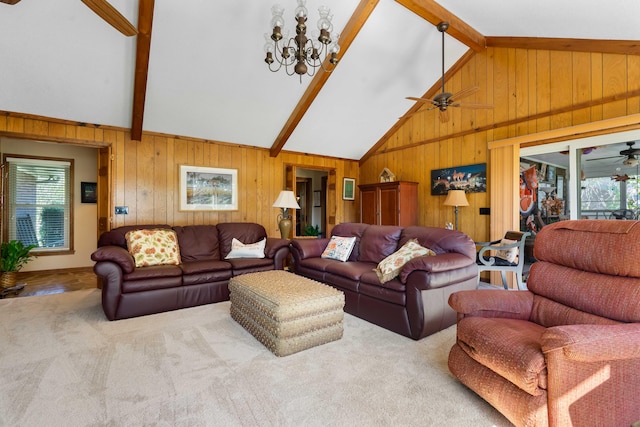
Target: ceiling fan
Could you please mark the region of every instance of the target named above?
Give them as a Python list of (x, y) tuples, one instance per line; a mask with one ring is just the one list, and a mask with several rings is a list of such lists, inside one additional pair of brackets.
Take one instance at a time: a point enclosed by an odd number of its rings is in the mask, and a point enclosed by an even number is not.
[(639, 159), (635, 156), (640, 155), (640, 148), (633, 148), (636, 141), (630, 141), (626, 143), (629, 148), (620, 151), (618, 156), (613, 156), (596, 159), (589, 159), (590, 161), (597, 160), (602, 160), (615, 158), (626, 157), (622, 163), (624, 166), (633, 167), (637, 166), (639, 163)]
[(637, 180), (637, 177), (630, 178), (628, 174), (622, 174), (624, 175), (619, 174), (615, 174), (611, 176), (611, 180), (618, 182), (623, 182), (628, 180), (633, 179)]
[[(126, 36), (132, 36), (138, 34), (136, 27), (131, 24), (126, 18), (106, 0), (80, 0), (109, 24)], [(12, 5), (16, 4), (21, 0), (0, 0), (1, 3)]]
[(442, 32), (442, 92), (433, 97), (433, 99), (410, 97), (405, 98), (413, 101), (432, 104), (432, 107), (422, 111), (431, 110), (437, 108), (439, 109), (439, 117), (441, 122), (447, 122), (449, 119), (448, 107), (462, 107), (478, 109), (492, 109), (493, 105), (472, 102), (466, 103), (459, 102), (459, 100), (469, 96), (478, 91), (480, 87), (474, 86), (462, 90), (454, 94), (445, 91), (445, 60), (444, 56), (445, 50), (444, 34), (449, 27), (449, 22), (440, 22), (437, 26), (438, 31)]

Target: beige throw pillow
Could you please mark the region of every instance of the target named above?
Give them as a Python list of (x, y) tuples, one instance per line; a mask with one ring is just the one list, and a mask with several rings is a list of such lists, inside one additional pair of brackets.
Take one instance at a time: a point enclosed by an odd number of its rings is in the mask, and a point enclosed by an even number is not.
[(374, 270), (381, 283), (385, 283), (398, 276), (403, 266), (412, 259), (421, 256), (427, 255), (432, 256), (437, 255), (433, 251), (418, 244), (417, 239), (411, 239), (404, 244), (400, 249), (382, 260)]
[(127, 244), (129, 253), (133, 256), (136, 267), (141, 267), (157, 265), (178, 265), (181, 261), (178, 243), (176, 234), (174, 230), (166, 229), (141, 229), (129, 231), (126, 235)]
[[(505, 260), (511, 263), (515, 263), (516, 259), (518, 255), (518, 247), (514, 247), (503, 250), (498, 250), (496, 256)], [(517, 243), (517, 241), (508, 239), (502, 239), (500, 243), (496, 246), (503, 246), (512, 244)]]

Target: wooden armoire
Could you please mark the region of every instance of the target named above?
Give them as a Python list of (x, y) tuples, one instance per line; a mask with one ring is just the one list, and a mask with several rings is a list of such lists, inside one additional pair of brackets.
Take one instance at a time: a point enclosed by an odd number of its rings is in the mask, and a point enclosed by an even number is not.
[(382, 225), (396, 225), (403, 226), (418, 225), (418, 182), (398, 181), (394, 182), (388, 182), (359, 185), (360, 195), (360, 222), (369, 224)]

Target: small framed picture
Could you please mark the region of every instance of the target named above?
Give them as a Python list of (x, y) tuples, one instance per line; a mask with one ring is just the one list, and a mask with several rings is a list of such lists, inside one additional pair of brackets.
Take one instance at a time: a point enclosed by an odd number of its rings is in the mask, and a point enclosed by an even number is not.
[(321, 207), (321, 191), (317, 190), (318, 191), (314, 191), (313, 196), (314, 207)]
[(353, 178), (343, 178), (343, 200), (355, 200), (355, 179)]
[(551, 183), (555, 184), (556, 178), (556, 169), (554, 166), (550, 166), (550, 164), (547, 168), (546, 175), (546, 180)]
[(93, 182), (81, 182), (81, 203), (97, 203), (97, 183)]

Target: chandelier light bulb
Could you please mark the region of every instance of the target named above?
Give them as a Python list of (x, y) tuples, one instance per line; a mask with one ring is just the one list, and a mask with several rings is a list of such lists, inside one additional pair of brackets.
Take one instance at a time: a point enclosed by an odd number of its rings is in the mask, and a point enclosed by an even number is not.
[(332, 16), (330, 16), (330, 9), (325, 6), (319, 6), (318, 10), (320, 17), (317, 25), (319, 30), (324, 30), (330, 32), (332, 31), (332, 24), (331, 22)]
[(302, 17), (306, 19), (307, 17), (308, 12), (305, 6), (306, 2), (306, 0), (298, 0), (298, 6), (295, 10), (295, 13), (294, 11), (296, 17)]
[(335, 33), (337, 34), (334, 34), (334, 39), (329, 45), (328, 49), (330, 53), (335, 54), (339, 53), (340, 49), (340, 47), (338, 43), (339, 38), (339, 34)]
[(284, 9), (281, 5), (277, 4), (275, 4), (271, 9), (272, 15), (271, 26), (274, 27), (283, 27), (284, 25), (284, 19), (283, 17)]
[(264, 33), (265, 42), (264, 47), (264, 52), (267, 53), (273, 53), (275, 49), (275, 45), (273, 40), (272, 39), (270, 34), (266, 33)]

